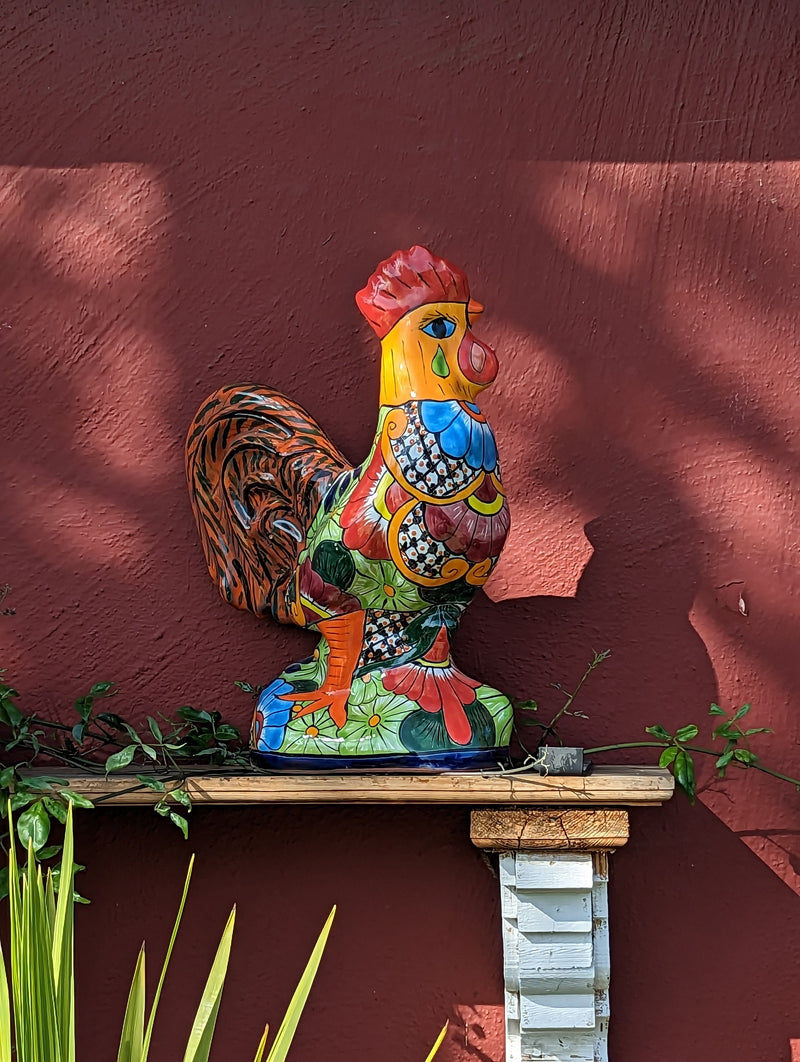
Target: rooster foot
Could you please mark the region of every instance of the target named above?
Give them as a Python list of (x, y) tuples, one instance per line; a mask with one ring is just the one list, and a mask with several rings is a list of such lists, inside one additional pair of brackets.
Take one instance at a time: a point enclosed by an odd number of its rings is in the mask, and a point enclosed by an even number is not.
[(280, 699), (293, 702), (299, 705), (293, 709), (293, 718), (299, 718), (326, 709), (337, 728), (341, 730), (347, 719), (347, 704), (350, 691), (331, 691), (323, 689), (283, 694)]

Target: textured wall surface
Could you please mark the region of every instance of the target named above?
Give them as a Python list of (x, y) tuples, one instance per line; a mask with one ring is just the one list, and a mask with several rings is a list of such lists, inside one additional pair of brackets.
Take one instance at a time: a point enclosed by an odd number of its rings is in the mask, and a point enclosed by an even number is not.
[[(0, 11), (0, 236), (3, 468), (1, 577), (16, 615), (0, 617), (3, 659), (28, 708), (63, 709), (94, 680), (116, 679), (125, 712), (218, 706), (246, 726), (251, 705), (231, 683), (271, 679), (308, 639), (225, 607), (206, 575), (182, 480), (183, 433), (200, 400), (223, 382), (262, 380), (301, 400), (351, 459), (361, 459), (371, 438), (377, 402), (377, 347), (352, 300), (376, 263), (396, 248), (422, 242), (466, 268), (486, 311), (480, 331), (498, 350), (502, 371), (485, 404), (497, 431), (516, 522), (505, 565), (466, 619), (458, 648), (468, 672), (553, 710), (560, 702), (550, 683), (575, 681), (594, 648), (614, 649), (582, 699), (589, 720), (567, 720), (564, 737), (585, 746), (640, 738), (645, 724), (703, 722), (710, 702), (753, 703), (752, 725), (774, 727), (763, 753), (776, 768), (800, 774), (795, 692), (800, 684), (797, 501), (800, 409), (796, 336), (800, 192), (797, 5), (787, 0), (404, 3), (387, 9), (351, 2), (5, 2)], [(444, 1017), (452, 1019), (443, 1062), (503, 1059), (498, 884), (470, 844), (463, 811), (340, 809), (198, 811), (191, 829), (200, 864), (153, 1062), (173, 1062), (229, 904), (238, 899), (242, 924), (220, 1022), (219, 1060), (252, 1056), (264, 1016), (276, 1020), (330, 903), (341, 915), (294, 1056), (298, 1062), (423, 1059)], [(800, 958), (800, 794), (768, 778), (740, 776), (720, 784), (707, 769), (694, 810), (683, 801), (633, 814), (632, 842), (612, 860), (612, 1056), (615, 1062), (786, 1060), (800, 1028), (795, 976)], [(82, 1057), (112, 1058), (130, 970), (141, 935), (162, 948), (190, 847), (153, 815), (100, 809), (82, 816), (78, 845), (93, 906), (78, 913)]]

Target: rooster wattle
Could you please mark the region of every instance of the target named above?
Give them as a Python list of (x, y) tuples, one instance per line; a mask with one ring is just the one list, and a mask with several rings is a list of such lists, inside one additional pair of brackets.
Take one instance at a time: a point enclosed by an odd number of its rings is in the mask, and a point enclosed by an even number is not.
[(494, 436), (475, 399), (497, 376), (498, 358), (472, 333), (472, 322), (483, 308), (470, 297), (466, 274), (420, 246), (384, 260), (355, 299), (382, 344), (381, 393), (377, 432), (363, 464), (352, 468), (303, 409), (275, 391), (249, 385), (223, 388), (204, 403), (189, 431), (186, 475), (210, 573), (231, 605), (315, 630), (322, 636), (312, 659), (291, 666), (260, 692), (252, 730), (253, 760), (267, 768), (394, 767), (473, 768), (502, 759), (510, 737), (512, 709), (505, 695), (463, 674), (451, 661), (450, 641), (464, 609), (490, 575), (510, 527)]

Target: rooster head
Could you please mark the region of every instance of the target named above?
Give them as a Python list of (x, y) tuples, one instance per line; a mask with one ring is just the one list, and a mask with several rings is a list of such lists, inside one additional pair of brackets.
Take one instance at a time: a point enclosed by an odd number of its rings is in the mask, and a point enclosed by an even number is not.
[(356, 294), (357, 305), (380, 339), (382, 347), (381, 405), (399, 405), (412, 400), (449, 400), (474, 401), (478, 393), (490, 384), (497, 374), (498, 362), (493, 350), (474, 336), (471, 323), (484, 308), (470, 296), (466, 274), (420, 245), (405, 251), (399, 251), (379, 265), (363, 289)]

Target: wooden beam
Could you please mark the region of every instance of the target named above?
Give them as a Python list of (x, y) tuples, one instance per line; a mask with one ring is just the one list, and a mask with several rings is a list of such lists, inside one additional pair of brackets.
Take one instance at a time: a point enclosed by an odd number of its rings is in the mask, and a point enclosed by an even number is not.
[(625, 844), (628, 838), (628, 812), (623, 808), (592, 808), (558, 809), (518, 808), (479, 808), (471, 812), (471, 840), (478, 848), (499, 851), (545, 850), (554, 851), (607, 851)]
[[(193, 800), (198, 804), (380, 804), (384, 803), (486, 805), (599, 805), (603, 806), (658, 805), (671, 798), (675, 781), (666, 769), (634, 767), (597, 767), (588, 776), (543, 776), (533, 773), (523, 773), (357, 774), (346, 772), (340, 774), (270, 775), (263, 773), (209, 773), (190, 776), (185, 784)], [(114, 805), (147, 805), (156, 802), (160, 795), (144, 787), (131, 774), (79, 775), (67, 769), (47, 773), (63, 777), (64, 784), (90, 799)]]

